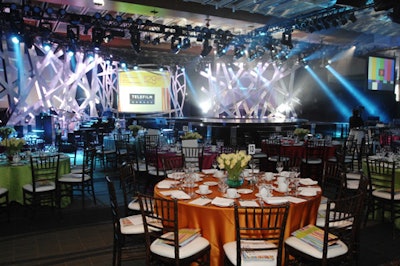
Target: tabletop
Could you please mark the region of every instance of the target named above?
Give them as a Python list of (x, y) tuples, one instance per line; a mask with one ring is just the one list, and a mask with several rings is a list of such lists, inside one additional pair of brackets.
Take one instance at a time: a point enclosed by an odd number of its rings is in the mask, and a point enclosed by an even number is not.
[[(223, 244), (235, 240), (234, 209), (232, 204), (224, 207), (217, 206), (212, 203), (218, 200), (226, 201), (226, 195), (218, 189), (219, 178), (215, 178), (213, 174), (198, 173), (198, 180), (195, 184), (194, 193), (190, 193), (188, 188), (179, 189), (172, 178), (165, 179), (156, 185), (154, 191), (155, 196), (164, 197), (169, 198), (177, 193), (186, 192), (182, 194), (192, 194), (192, 197), (188, 199), (180, 199), (178, 202), (179, 227), (200, 228), (203, 236), (210, 241), (211, 247), (211, 265), (222, 265), (224, 257)], [(288, 220), (285, 232), (285, 238), (289, 237), (292, 232), (308, 224), (315, 224), (321, 199), (321, 192), (319, 186), (312, 186), (319, 192), (312, 196), (286, 195), (275, 190), (271, 193), (273, 197), (259, 201), (258, 190), (247, 182), (238, 189), (239, 193), (239, 197), (233, 200), (237, 204), (241, 205), (250, 204), (256, 204), (281, 203), (285, 201), (290, 201), (290, 207)], [(200, 184), (208, 184), (210, 191), (205, 195), (200, 195), (198, 189)], [(276, 180), (271, 181), (274, 188)]]

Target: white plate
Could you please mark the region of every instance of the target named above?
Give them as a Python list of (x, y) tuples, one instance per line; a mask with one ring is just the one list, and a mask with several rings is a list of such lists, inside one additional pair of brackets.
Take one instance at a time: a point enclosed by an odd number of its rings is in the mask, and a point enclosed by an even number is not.
[(212, 181), (207, 181), (203, 183), (204, 185), (213, 186), (218, 185), (218, 182)]
[(253, 190), (249, 189), (238, 189), (237, 192), (241, 194), (249, 194), (253, 192)]
[(198, 190), (194, 191), (198, 194), (203, 195), (211, 194), (213, 192), (210, 190), (208, 190), (207, 193), (201, 193), (200, 190)]
[(263, 197), (260, 193), (256, 193), (255, 196), (261, 198), (267, 197), (265, 196)]
[(231, 198), (230, 196), (229, 198), (227, 194), (225, 194), (222, 196), (229, 199), (233, 199), (240, 198), (240, 196), (241, 196), (238, 192), (235, 197)]
[(309, 197), (316, 196), (317, 194), (317, 192), (315, 191), (311, 191), (303, 190), (305, 191), (301, 191), (299, 194), (303, 196), (307, 196)]

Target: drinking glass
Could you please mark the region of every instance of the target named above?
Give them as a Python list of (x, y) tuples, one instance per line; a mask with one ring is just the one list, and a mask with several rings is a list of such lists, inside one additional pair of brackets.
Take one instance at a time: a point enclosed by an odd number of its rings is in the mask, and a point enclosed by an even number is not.
[(217, 169), (218, 164), (216, 160), (213, 160), (212, 163), (212, 167), (215, 169)]
[(279, 161), (276, 163), (276, 171), (277, 169), (278, 173), (281, 173), (282, 172), (284, 167), (283, 166), (283, 162)]

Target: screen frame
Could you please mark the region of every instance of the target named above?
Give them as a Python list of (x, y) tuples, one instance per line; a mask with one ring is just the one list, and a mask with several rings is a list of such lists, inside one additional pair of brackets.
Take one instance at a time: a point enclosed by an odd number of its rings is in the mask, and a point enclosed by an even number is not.
[[(396, 64), (396, 59), (397, 58), (393, 57), (378, 55), (368, 55), (367, 59), (366, 57), (367, 62), (366, 79), (366, 89), (369, 91), (390, 92), (394, 93), (397, 79)], [(392, 67), (389, 71), (394, 73), (393, 74), (393, 84), (387, 83), (377, 84), (382, 86), (382, 87), (374, 89), (371, 80), (375, 81), (377, 80), (370, 79), (370, 70), (372, 66), (371, 62), (371, 58), (373, 58), (385, 60), (389, 60), (393, 62)]]

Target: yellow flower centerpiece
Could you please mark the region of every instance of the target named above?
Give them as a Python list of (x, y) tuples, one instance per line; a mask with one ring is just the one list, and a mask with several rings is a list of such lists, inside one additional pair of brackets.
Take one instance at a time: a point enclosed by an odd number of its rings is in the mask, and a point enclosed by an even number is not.
[(135, 137), (137, 136), (139, 131), (144, 129), (143, 128), (143, 127), (139, 125), (135, 124), (131, 124), (133, 125), (129, 125), (128, 128), (132, 133), (132, 136)]
[(202, 139), (202, 136), (197, 132), (186, 132), (181, 138), (183, 139), (181, 140), (196, 139)]
[(243, 182), (241, 175), (243, 171), (247, 166), (251, 159), (251, 155), (247, 155), (245, 151), (238, 151), (240, 152), (225, 154), (221, 154), (217, 159), (218, 165), (221, 170), (224, 169), (226, 170), (228, 178), (227, 180), (228, 186), (232, 187), (236, 187), (240, 186)]
[(12, 158), (12, 156), (20, 152), (23, 147), (26, 143), (24, 139), (16, 138), (10, 138), (8, 139), (3, 139), (0, 144), (6, 148), (6, 152), (9, 158)]

